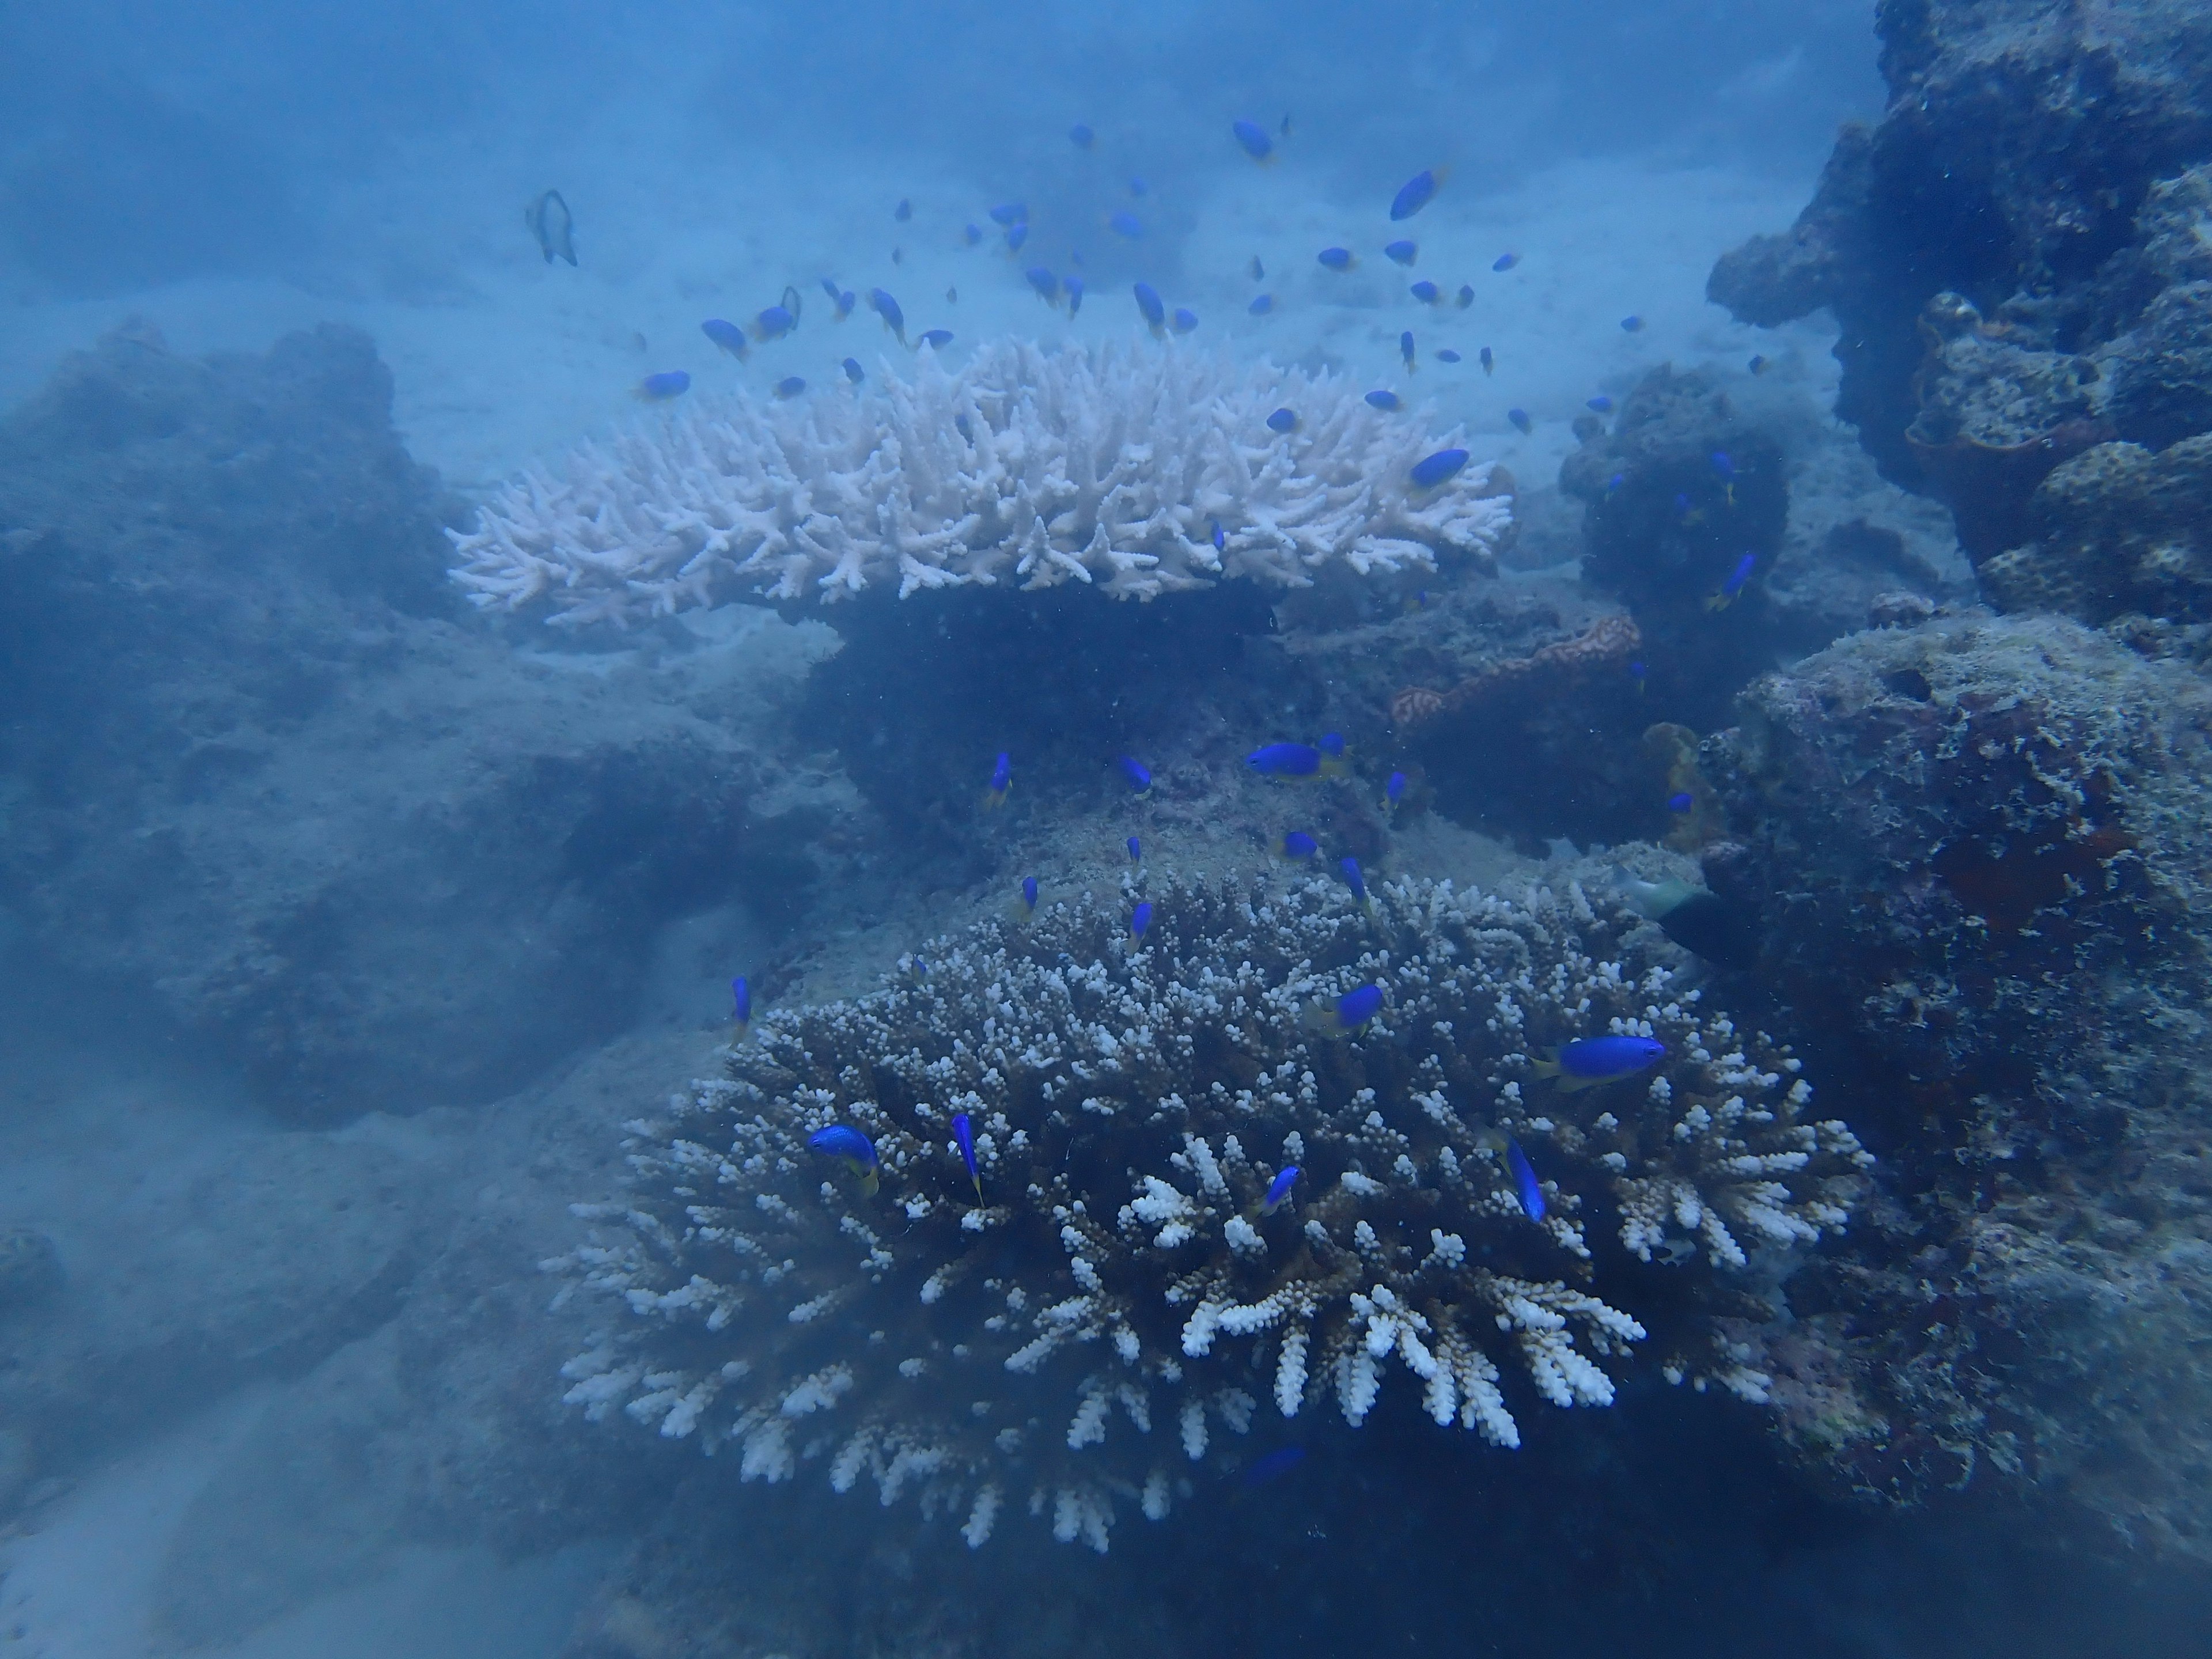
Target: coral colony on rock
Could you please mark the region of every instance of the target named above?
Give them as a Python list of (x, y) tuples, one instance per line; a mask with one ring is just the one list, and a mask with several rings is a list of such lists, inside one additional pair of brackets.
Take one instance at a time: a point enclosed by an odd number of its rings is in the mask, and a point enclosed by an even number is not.
[[(635, 430), (501, 489), (472, 532), (456, 533), (457, 580), (482, 607), (546, 607), (564, 625), (640, 620), (754, 592), (780, 599), (835, 601), (892, 583), (899, 591), (1004, 583), (1033, 590), (1074, 580), (1118, 598), (1148, 599), (1248, 575), (1279, 586), (1304, 584), (1316, 568), (1340, 560), (1359, 573), (1431, 564), (1442, 551), (1484, 557), (1510, 520), (1510, 504), (1481, 491), (1490, 469), (1468, 468), (1425, 489), (1413, 475), (1427, 456), (1462, 441), (1455, 431), (1431, 441), (1415, 422), (1387, 419), (1340, 379), (1202, 356), (1108, 348), (1054, 351), (1002, 341), (953, 371), (924, 360), (910, 381), (884, 374), (833, 406), (762, 407), (746, 399)], [(1295, 432), (1271, 430), (1267, 413), (1287, 402), (1301, 411)]]
[[(1209, 882), (1200, 876), (1154, 886), (1150, 928), (1133, 939), (1126, 905), (1054, 903), (1024, 929), (994, 921), (928, 948), (929, 971), (854, 1000), (767, 1014), (714, 1079), (631, 1127), (628, 1190), (577, 1212), (609, 1231), (550, 1267), (626, 1302), (629, 1316), (567, 1368), (569, 1402), (733, 1455), (744, 1480), (815, 1479), (964, 1516), (963, 1537), (980, 1547), (1008, 1505), (1103, 1552), (1122, 1510), (1163, 1520), (1207, 1467), (1247, 1465), (1255, 1418), (1332, 1412), (1356, 1429), (1401, 1369), (1433, 1420), (1514, 1448), (1525, 1402), (1605, 1407), (1632, 1366), (1763, 1401), (1768, 1383), (1731, 1329), (1775, 1316), (1774, 1290), (1804, 1248), (1843, 1227), (1873, 1161), (1843, 1123), (1814, 1118), (1798, 1060), (1709, 1006), (1632, 913), (1570, 885), (1504, 896), (1413, 878), (1376, 884), (1364, 904), (1335, 882)], [(1561, 1049), (1570, 1088), (1538, 1081)]]

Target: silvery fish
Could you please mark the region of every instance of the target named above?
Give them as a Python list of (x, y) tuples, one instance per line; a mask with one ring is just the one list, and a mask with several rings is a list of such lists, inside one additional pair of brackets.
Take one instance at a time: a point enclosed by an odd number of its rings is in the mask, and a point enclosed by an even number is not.
[(538, 243), (546, 264), (561, 258), (574, 268), (578, 263), (573, 243), (573, 215), (557, 190), (548, 190), (526, 207), (526, 222)]

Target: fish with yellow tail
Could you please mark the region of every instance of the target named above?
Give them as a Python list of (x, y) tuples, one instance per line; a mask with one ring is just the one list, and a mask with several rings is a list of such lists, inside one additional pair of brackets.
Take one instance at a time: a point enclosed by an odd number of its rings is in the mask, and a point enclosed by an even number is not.
[(1009, 754), (1002, 751), (998, 756), (983, 797), (982, 805), (986, 811), (1005, 806), (1011, 783), (1011, 762)]
[(877, 1152), (871, 1139), (862, 1131), (843, 1125), (832, 1125), (813, 1132), (807, 1139), (810, 1149), (844, 1164), (858, 1176), (864, 1196), (875, 1197), (879, 1188), (879, 1164)]
[(957, 1147), (973, 1183), (978, 1202), (981, 1202), (983, 1197), (969, 1115), (964, 1112), (954, 1114), (951, 1124)]
[(1645, 1071), (1666, 1056), (1666, 1046), (1654, 1038), (1638, 1036), (1611, 1035), (1571, 1041), (1563, 1045), (1551, 1057), (1533, 1062), (1537, 1079), (1551, 1079), (1560, 1092), (1572, 1092), (1618, 1081)]
[(1385, 996), (1381, 986), (1371, 983), (1357, 988), (1338, 997), (1311, 1005), (1302, 1016), (1304, 1024), (1327, 1038), (1341, 1038), (1365, 1025), (1381, 1009)]

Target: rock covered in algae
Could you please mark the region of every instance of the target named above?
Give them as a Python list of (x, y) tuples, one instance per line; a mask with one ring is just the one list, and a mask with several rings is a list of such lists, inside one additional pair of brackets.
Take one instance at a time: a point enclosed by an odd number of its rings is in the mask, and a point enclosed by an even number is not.
[[(1536, 888), (1510, 898), (1413, 878), (1376, 884), (1369, 907), (1336, 883), (1198, 880), (1154, 884), (1149, 929), (1133, 940), (1127, 907), (1080, 899), (943, 943), (873, 995), (767, 1017), (727, 1066), (634, 1128), (628, 1193), (579, 1212), (605, 1224), (601, 1237), (550, 1266), (623, 1298), (631, 1316), (567, 1368), (571, 1403), (729, 1450), (747, 1480), (817, 1476), (956, 1516), (978, 1546), (1009, 1504), (1103, 1551), (1118, 1504), (1160, 1520), (1209, 1463), (1234, 1465), (1256, 1414), (1334, 1411), (1357, 1426), (1402, 1366), (1431, 1419), (1515, 1446), (1522, 1401), (1602, 1406), (1641, 1352), (1673, 1379), (1712, 1380), (1754, 1401), (1766, 1387), (1715, 1320), (1771, 1316), (1771, 1291), (1800, 1249), (1842, 1227), (1870, 1160), (1841, 1122), (1813, 1119), (1796, 1060), (1701, 1004), (1672, 950), (1612, 901)], [(1538, 1080), (1534, 1057), (1577, 1036), (1655, 1036), (1668, 1050), (1661, 1064), (1605, 1087), (1565, 1094)], [(880, 1187), (807, 1143), (833, 1124), (870, 1137)], [(1334, 1000), (1368, 984), (1383, 988), (1381, 1012), (1345, 1031)], [(1523, 1147), (1540, 1196), (1517, 1191), (1507, 1141)], [(972, 1127), (972, 1176), (953, 1125)]]
[(1903, 1200), (1791, 1282), (1792, 1328), (1749, 1340), (1789, 1436), (1848, 1486), (1909, 1502), (1944, 1486), (2062, 1492), (2137, 1544), (2212, 1558), (2212, 1512), (2201, 1473), (2212, 1459), (2212, 1397), (2199, 1346), (2212, 1300), (2212, 1191), (2203, 1174), (2212, 1113), (2202, 1054), (2212, 1028), (2212, 964), (2201, 919), (2212, 898), (2212, 688), (2179, 663), (2145, 660), (2109, 638), (2060, 618), (1953, 617), (1860, 635), (1752, 688), (1740, 728), (1707, 748), (1742, 836), (1740, 873), (1767, 895), (1764, 975), (1796, 1012), (1808, 1049), (1864, 1066), (1865, 1130), (1881, 1136), (1885, 1180)]

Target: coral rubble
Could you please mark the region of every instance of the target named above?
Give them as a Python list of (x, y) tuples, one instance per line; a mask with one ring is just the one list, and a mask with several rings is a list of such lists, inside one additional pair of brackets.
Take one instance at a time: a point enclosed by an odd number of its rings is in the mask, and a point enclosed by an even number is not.
[[(1340, 378), (1145, 348), (1052, 351), (1002, 341), (951, 371), (925, 354), (911, 381), (887, 375), (856, 392), (763, 405), (746, 400), (665, 417), (509, 484), (484, 510), (478, 528), (456, 537), (456, 579), (480, 606), (508, 611), (543, 606), (561, 623), (626, 623), (755, 592), (781, 600), (837, 600), (894, 584), (899, 592), (1002, 582), (1033, 590), (1074, 580), (1120, 598), (1146, 599), (1241, 576), (1292, 587), (1339, 560), (1362, 574), (1460, 556), (1483, 561), (1511, 518), (1508, 501), (1486, 493), (1490, 468), (1471, 465), (1424, 490), (1409, 476), (1416, 463), (1458, 438), (1428, 439), (1419, 422), (1383, 415)], [(1295, 411), (1297, 429), (1278, 434), (1266, 422), (1278, 407)]]
[[(1560, 1407), (1607, 1404), (1639, 1344), (1666, 1373), (1760, 1399), (1766, 1383), (1716, 1321), (1771, 1318), (1774, 1288), (1802, 1248), (1843, 1226), (1870, 1160), (1841, 1122), (1811, 1118), (1797, 1060), (1700, 1004), (1669, 949), (1612, 900), (1601, 911), (1577, 885), (1507, 897), (1410, 878), (1376, 885), (1367, 906), (1337, 883), (1197, 879), (1152, 885), (1150, 930), (1133, 941), (1124, 905), (1059, 904), (1026, 928), (992, 922), (910, 962), (898, 982), (862, 999), (769, 1016), (714, 1079), (633, 1127), (629, 1190), (579, 1211), (606, 1230), (552, 1267), (623, 1298), (632, 1316), (568, 1366), (570, 1402), (727, 1450), (744, 1478), (781, 1482), (810, 1465), (841, 1492), (867, 1480), (887, 1504), (911, 1494), (980, 1546), (1009, 1508), (1103, 1551), (1119, 1504), (1158, 1520), (1191, 1493), (1199, 1464), (1236, 1463), (1256, 1413), (1287, 1418), (1329, 1404), (1357, 1426), (1398, 1365), (1413, 1374), (1427, 1415), (1517, 1445), (1515, 1397), (1526, 1391)], [(1539, 1083), (1535, 1057), (1570, 1039), (1607, 1032), (1658, 1036), (1668, 1051), (1656, 1069), (1573, 1095)], [(865, 1132), (878, 1161), (869, 1178), (809, 1149), (809, 1134), (836, 1124)], [(1382, 1012), (1346, 1031), (1334, 1000), (1369, 982), (1383, 988)], [(1507, 1137), (1526, 1147), (1542, 1200), (1516, 1191)], [(972, 1176), (954, 1133), (961, 1114), (974, 1128)], [(1287, 1200), (1269, 1203), (1270, 1185), (1295, 1165)]]

